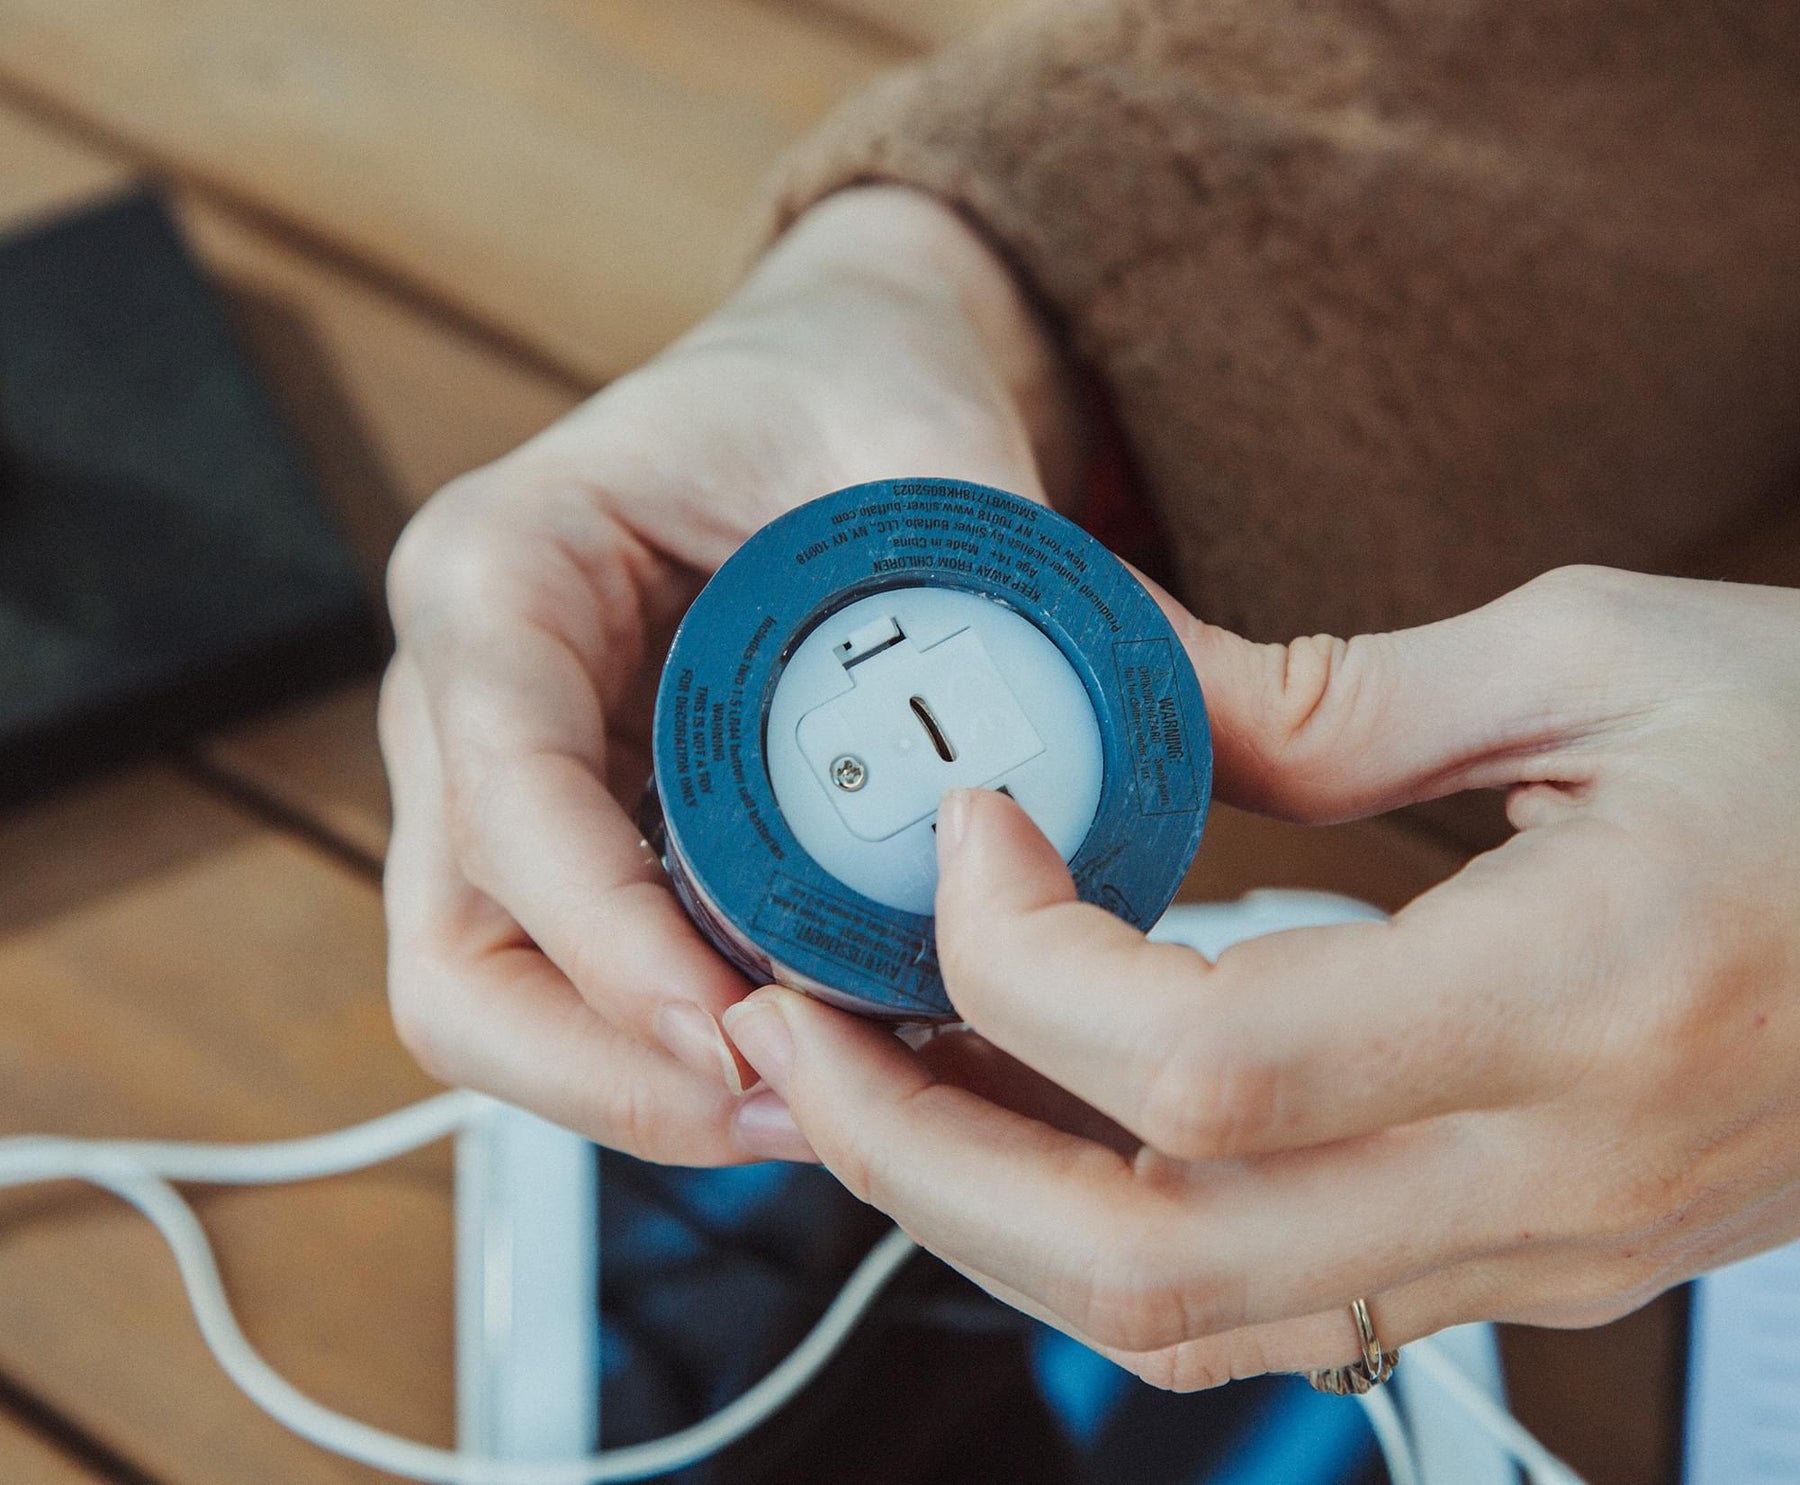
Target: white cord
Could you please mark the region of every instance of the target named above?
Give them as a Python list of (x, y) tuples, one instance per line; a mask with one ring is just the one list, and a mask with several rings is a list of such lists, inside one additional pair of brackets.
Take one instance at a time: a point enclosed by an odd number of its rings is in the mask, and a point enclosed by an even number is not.
[(1397, 1409), (1385, 1388), (1377, 1388), (1356, 1396), (1374, 1433), (1390, 1478), (1390, 1485), (1420, 1485), (1418, 1469), (1410, 1441)]
[[(289, 1429), (326, 1449), (393, 1474), (438, 1485), (603, 1485), (666, 1474), (710, 1456), (751, 1431), (795, 1396), (830, 1360), (875, 1299), (916, 1248), (897, 1228), (873, 1247), (802, 1342), (757, 1384), (700, 1423), (653, 1441), (563, 1461), (525, 1462), (461, 1454), (394, 1436), (324, 1407), (292, 1386), (250, 1345), (229, 1306), (210, 1243), (191, 1207), (168, 1184), (174, 1180), (216, 1184), (281, 1184), (343, 1174), (385, 1161), (468, 1127), (487, 1116), (492, 1102), (478, 1094), (453, 1091), (383, 1117), (325, 1135), (258, 1145), (217, 1145), (31, 1137), (0, 1138), (0, 1189), (65, 1178), (86, 1181), (128, 1201), (156, 1227), (172, 1252), (203, 1338), (227, 1376), (250, 1398)], [(1581, 1481), (1430, 1341), (1415, 1341), (1407, 1352), (1526, 1471), (1534, 1485), (1581, 1485)], [(1406, 1430), (1391, 1399), (1380, 1389), (1360, 1397), (1395, 1485), (1422, 1485)]]
[(1524, 1469), (1532, 1485), (1584, 1485), (1579, 1475), (1547, 1450), (1528, 1430), (1432, 1341), (1419, 1339), (1406, 1348), (1407, 1356), (1468, 1413), (1510, 1457)]
[(256, 1144), (208, 1144), (130, 1140), (103, 1141), (42, 1136), (0, 1138), (0, 1188), (56, 1179), (87, 1179), (81, 1172), (91, 1161), (104, 1160), (109, 1171), (123, 1168), (173, 1181), (223, 1185), (276, 1185), (340, 1175), (379, 1164), (454, 1133), (483, 1119), (494, 1105), (484, 1095), (461, 1091), (440, 1094), (381, 1117), (318, 1136)]
[(914, 1244), (896, 1228), (869, 1252), (808, 1335), (781, 1363), (733, 1402), (695, 1425), (654, 1441), (564, 1461), (524, 1462), (465, 1455), (400, 1438), (324, 1407), (295, 1388), (270, 1366), (245, 1337), (228, 1303), (210, 1244), (194, 1212), (164, 1178), (224, 1184), (284, 1183), (343, 1173), (396, 1156), (450, 1134), (484, 1116), (489, 1102), (477, 1095), (451, 1092), (368, 1123), (314, 1138), (260, 1145), (214, 1146), (29, 1137), (0, 1139), (0, 1188), (58, 1179), (82, 1180), (120, 1196), (156, 1226), (173, 1254), (204, 1340), (227, 1375), (255, 1403), (291, 1430), (326, 1449), (396, 1475), (448, 1485), (601, 1485), (669, 1473), (705, 1458), (745, 1435), (794, 1397), (827, 1363), (886, 1284), (914, 1252)]

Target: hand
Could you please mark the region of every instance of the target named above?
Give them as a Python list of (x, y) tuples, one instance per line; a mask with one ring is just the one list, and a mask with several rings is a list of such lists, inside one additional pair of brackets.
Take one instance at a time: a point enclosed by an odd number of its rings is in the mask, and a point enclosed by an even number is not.
[(1516, 835), (1386, 922), (1297, 930), (1237, 945), (1210, 966), (1190, 949), (1153, 943), (1075, 896), (1064, 865), (1013, 803), (993, 792), (949, 797), (939, 819), (938, 947), (956, 1009), (1016, 1066), (1061, 1085), (1114, 1123), (1113, 1133), (1018, 1113), (1005, 1076), (974, 1082), (882, 1032), (783, 990), (761, 990), (727, 1017), (727, 1030), (845, 1184), (995, 1294), (1078, 1335), (1157, 1385), (1193, 1389), (1249, 1373), (1345, 1364), (1358, 1354), (1346, 1305), (1365, 1295), (1387, 1346), (1477, 1318), (1572, 1326), (1612, 1319), (1689, 1276), (1800, 1236), (1800, 593), (1569, 568), (1465, 617), (1400, 634), (1255, 647), (1176, 612), (1214, 721), (1220, 786), (1240, 802), (1303, 821), (1335, 821), (1466, 788), (1505, 787)]
[(1054, 354), (996, 260), (945, 208), (895, 187), (834, 196), (797, 223), (724, 309), (652, 364), (615, 384), (521, 449), (438, 493), (407, 530), (391, 564), (390, 599), (400, 646), (383, 688), (380, 731), (397, 813), (387, 875), (391, 1002), (402, 1039), (434, 1076), (491, 1092), (642, 1157), (700, 1165), (804, 1150), (779, 1109), (764, 1127), (731, 1119), (736, 1068), (715, 1016), (749, 989), (688, 923), (631, 817), (648, 773), (651, 699), (672, 629), (704, 580), (750, 533), (788, 507), (856, 481), (910, 474), (963, 476), (1043, 499), (1046, 485), (1071, 486), (1076, 426)]

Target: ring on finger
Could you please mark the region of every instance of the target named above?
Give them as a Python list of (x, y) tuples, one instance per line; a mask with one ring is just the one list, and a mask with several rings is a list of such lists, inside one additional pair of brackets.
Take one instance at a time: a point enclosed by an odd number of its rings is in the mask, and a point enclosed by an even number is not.
[(1394, 1373), (1400, 1354), (1398, 1348), (1391, 1351), (1384, 1349), (1377, 1336), (1367, 1300), (1357, 1297), (1349, 1307), (1357, 1332), (1361, 1355), (1356, 1362), (1307, 1372), (1307, 1380), (1315, 1390), (1339, 1396), (1361, 1395), (1386, 1382)]

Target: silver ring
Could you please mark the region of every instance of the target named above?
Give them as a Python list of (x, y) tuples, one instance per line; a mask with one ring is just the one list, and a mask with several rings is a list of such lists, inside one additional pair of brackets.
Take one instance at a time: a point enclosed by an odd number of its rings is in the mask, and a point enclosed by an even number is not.
[(1316, 1390), (1338, 1396), (1362, 1395), (1386, 1382), (1394, 1373), (1400, 1354), (1399, 1350), (1386, 1351), (1378, 1340), (1366, 1298), (1357, 1298), (1349, 1307), (1357, 1331), (1361, 1355), (1354, 1363), (1307, 1372), (1307, 1381)]

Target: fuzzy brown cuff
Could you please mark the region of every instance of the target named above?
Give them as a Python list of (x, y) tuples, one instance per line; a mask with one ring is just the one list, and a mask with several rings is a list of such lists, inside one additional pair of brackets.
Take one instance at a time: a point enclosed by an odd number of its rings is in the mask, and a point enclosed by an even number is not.
[(765, 237), (831, 190), (872, 179), (920, 186), (957, 206), (1015, 268), (1069, 347), (1110, 389), (1138, 481), (1162, 513), (1184, 595), (1204, 616), (1260, 638), (1390, 627), (1456, 612), (1569, 560), (1656, 567), (1763, 493), (1800, 460), (1800, 6), (1788, 0), (1069, 0), (1027, 8), (1017, 20), (865, 92), (790, 156), (771, 191)]

